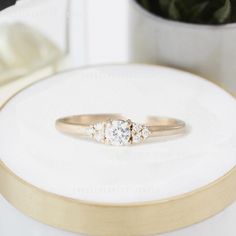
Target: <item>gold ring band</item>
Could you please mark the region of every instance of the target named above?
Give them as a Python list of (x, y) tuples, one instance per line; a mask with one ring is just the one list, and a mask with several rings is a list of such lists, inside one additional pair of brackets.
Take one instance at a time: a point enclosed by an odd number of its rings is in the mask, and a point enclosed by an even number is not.
[(136, 143), (140, 143), (149, 137), (168, 136), (179, 134), (184, 132), (186, 127), (185, 122), (177, 119), (169, 118), (165, 118), (154, 116), (150, 116), (146, 118), (144, 124), (139, 124), (130, 120), (126, 116), (119, 114), (84, 114), (86, 115), (68, 116), (70, 117), (61, 118), (56, 121), (56, 128), (60, 131), (64, 133), (76, 135), (81, 136), (89, 136), (100, 142), (107, 144), (116, 145), (124, 145)]

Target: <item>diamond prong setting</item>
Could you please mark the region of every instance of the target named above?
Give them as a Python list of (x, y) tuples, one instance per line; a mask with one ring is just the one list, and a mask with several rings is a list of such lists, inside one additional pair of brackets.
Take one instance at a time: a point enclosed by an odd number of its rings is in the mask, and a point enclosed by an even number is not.
[(115, 146), (124, 146), (132, 144), (137, 144), (142, 142), (147, 139), (150, 135), (151, 133), (149, 129), (144, 125), (135, 123), (130, 120), (109, 120), (105, 122), (100, 122), (93, 125), (90, 125), (87, 131), (88, 135), (92, 138), (96, 140), (98, 142)]

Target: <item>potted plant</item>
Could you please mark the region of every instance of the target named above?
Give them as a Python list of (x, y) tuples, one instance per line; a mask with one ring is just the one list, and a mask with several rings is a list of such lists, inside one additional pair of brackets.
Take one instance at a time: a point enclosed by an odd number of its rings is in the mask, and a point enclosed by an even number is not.
[(152, 63), (166, 65), (190, 71), (203, 76), (225, 87), (236, 94), (236, 4), (236, 0), (131, 0), (131, 44), (131, 59), (136, 62)]

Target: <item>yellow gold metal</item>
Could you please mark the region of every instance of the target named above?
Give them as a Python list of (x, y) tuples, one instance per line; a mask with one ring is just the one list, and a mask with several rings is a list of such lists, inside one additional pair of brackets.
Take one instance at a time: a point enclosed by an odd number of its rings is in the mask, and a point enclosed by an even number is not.
[(87, 235), (102, 236), (129, 236), (134, 235), (143, 236), (171, 231), (194, 224), (210, 217), (218, 213), (236, 200), (236, 167), (227, 174), (213, 183), (189, 193), (172, 198), (159, 201), (152, 201), (143, 203), (123, 204), (106, 204), (82, 201), (64, 197), (44, 191), (26, 182), (18, 177), (12, 172), (0, 161), (0, 191), (4, 198), (14, 206), (25, 214), (43, 223), (62, 229)]
[(17, 176), (0, 160), (0, 192), (5, 199), (23, 213), (41, 222), (57, 228), (88, 235), (101, 236), (142, 236), (161, 233), (174, 230), (191, 225), (204, 220), (220, 212), (236, 200), (236, 166), (225, 175), (208, 185), (191, 192), (168, 199), (157, 201), (143, 202), (128, 204), (110, 204), (90, 202), (72, 199), (47, 192), (34, 186)]

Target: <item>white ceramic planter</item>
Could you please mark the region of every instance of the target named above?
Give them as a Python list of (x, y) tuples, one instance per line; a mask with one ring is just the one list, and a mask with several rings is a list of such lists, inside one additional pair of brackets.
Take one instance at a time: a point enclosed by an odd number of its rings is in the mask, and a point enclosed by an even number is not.
[(236, 94), (236, 24), (230, 24), (222, 26), (209, 26), (183, 23), (167, 20), (152, 14), (143, 8), (134, 0), (130, 0), (131, 7), (130, 8), (130, 33), (131, 60), (135, 62), (141, 62), (159, 64), (171, 66), (183, 69), (200, 75), (216, 82), (235, 94)]

